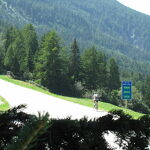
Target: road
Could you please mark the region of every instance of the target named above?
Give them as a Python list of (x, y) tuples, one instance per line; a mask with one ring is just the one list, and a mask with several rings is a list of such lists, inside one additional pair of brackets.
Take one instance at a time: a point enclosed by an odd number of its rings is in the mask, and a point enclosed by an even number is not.
[(80, 119), (84, 117), (85, 116), (89, 118), (89, 119), (96, 118), (103, 116), (107, 114), (107, 112), (99, 110), (98, 112), (91, 108), (77, 104), (67, 101), (48, 95), (44, 94), (40, 92), (36, 91), (13, 84), (0, 79), (0, 96), (4, 97), (9, 103), (11, 107), (17, 106), (21, 104), (25, 104), (27, 105), (27, 109), (25, 111), (32, 114), (36, 114), (39, 112), (43, 113), (44, 112), (48, 112), (52, 118), (63, 118), (70, 117), (73, 119)]

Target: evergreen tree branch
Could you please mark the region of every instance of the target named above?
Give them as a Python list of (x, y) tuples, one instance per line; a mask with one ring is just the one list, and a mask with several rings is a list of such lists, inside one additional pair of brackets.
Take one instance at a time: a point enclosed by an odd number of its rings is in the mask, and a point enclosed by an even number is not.
[(31, 121), (31, 122), (28, 123), (28, 124), (23, 127), (18, 136), (18, 138), (13, 140), (13, 144), (9, 144), (6, 149), (9, 150), (28, 150), (32, 148), (32, 146), (36, 144), (37, 143), (37, 139), (39, 135), (40, 135), (48, 128), (50, 124), (48, 120), (48, 116), (50, 115), (46, 114), (42, 116), (41, 115), (40, 113), (38, 117), (33, 117)]

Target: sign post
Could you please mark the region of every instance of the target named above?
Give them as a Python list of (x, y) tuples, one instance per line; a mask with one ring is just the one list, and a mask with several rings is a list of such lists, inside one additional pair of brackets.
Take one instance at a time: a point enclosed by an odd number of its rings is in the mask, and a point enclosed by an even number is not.
[(122, 94), (121, 98), (122, 100), (126, 100), (126, 106), (125, 106), (127, 109), (127, 104), (128, 100), (132, 100), (132, 82), (130, 81), (122, 81)]

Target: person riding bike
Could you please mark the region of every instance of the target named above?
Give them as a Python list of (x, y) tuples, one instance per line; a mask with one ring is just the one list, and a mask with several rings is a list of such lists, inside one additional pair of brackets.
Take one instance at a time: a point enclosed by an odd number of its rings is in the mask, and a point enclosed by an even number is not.
[(98, 104), (99, 98), (98, 94), (94, 93), (96, 94), (94, 94), (92, 99), (93, 99), (94, 108), (98, 111)]

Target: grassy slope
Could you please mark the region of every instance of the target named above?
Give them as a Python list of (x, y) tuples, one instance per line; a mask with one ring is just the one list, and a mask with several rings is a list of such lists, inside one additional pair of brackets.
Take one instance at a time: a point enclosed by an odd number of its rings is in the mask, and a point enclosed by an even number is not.
[(4, 111), (9, 109), (9, 104), (4, 98), (0, 96), (0, 101), (4, 103), (2, 104), (0, 104), (0, 111)]
[[(19, 85), (23, 87), (29, 88), (43, 93), (56, 97), (69, 101), (83, 105), (90, 107), (93, 107), (92, 101), (90, 99), (84, 98), (75, 98), (63, 96), (54, 94), (40, 88), (32, 84), (28, 83), (18, 80), (11, 79), (10, 77), (0, 75), (0, 79), (2, 79), (9, 82), (13, 83), (17, 85)], [(131, 110), (119, 107), (108, 103), (101, 102), (99, 103), (99, 107), (101, 110), (110, 111), (115, 109), (116, 110), (120, 110), (120, 109), (124, 111), (129, 114), (135, 118), (137, 118), (143, 115), (143, 114), (135, 112)]]

